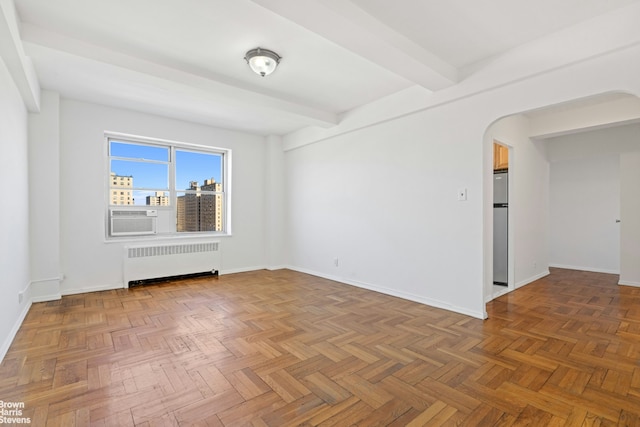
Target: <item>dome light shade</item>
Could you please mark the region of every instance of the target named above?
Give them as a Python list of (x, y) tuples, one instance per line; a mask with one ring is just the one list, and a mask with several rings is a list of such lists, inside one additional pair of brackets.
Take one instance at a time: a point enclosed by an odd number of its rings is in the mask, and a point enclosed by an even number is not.
[(258, 47), (247, 52), (244, 59), (245, 59), (253, 71), (263, 77), (272, 73), (276, 68), (281, 58), (278, 54), (272, 51)]

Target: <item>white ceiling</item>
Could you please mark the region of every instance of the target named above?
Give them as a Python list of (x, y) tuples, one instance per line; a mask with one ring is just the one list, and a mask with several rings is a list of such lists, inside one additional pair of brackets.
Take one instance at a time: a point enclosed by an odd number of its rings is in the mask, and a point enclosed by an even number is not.
[[(586, 21), (638, 1), (628, 0), (375, 0), (15, 0), (25, 52), (33, 60), (42, 88), (58, 91), (62, 96), (153, 113), (216, 126), (262, 134), (286, 134), (308, 126), (335, 127), (343, 113), (411, 87), (420, 87), (426, 95), (455, 85), (489, 60), (534, 40)], [(284, 58), (274, 74), (263, 79), (250, 71), (243, 58), (246, 51), (259, 46), (277, 51)]]

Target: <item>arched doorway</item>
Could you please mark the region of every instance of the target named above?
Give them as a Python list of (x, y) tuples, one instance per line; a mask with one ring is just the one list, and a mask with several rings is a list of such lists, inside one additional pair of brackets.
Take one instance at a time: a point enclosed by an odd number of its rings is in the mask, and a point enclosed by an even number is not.
[[(623, 126), (628, 126), (640, 120), (640, 99), (632, 95), (611, 93), (501, 118), (489, 126), (485, 135), (485, 213), (488, 218), (493, 218), (493, 164), (494, 142), (509, 146), (509, 181), (510, 185), (509, 200), (509, 244), (508, 257), (509, 275), (508, 286), (501, 290), (493, 286), (493, 250), (494, 244), (493, 221), (485, 220), (485, 280), (484, 293), (485, 303), (502, 294), (527, 284), (547, 274), (549, 266), (554, 266), (550, 246), (553, 242), (551, 238), (552, 222), (558, 220), (551, 216), (552, 208), (550, 199), (554, 188), (551, 173), (554, 166), (548, 156), (549, 143), (564, 136)], [(640, 230), (640, 219), (638, 226), (631, 220), (624, 224), (630, 231), (620, 235), (633, 235), (635, 229)], [(578, 147), (576, 156), (584, 155)], [(628, 246), (634, 242), (619, 243)], [(621, 278), (626, 277), (621, 269)], [(640, 253), (638, 247), (634, 254)]]

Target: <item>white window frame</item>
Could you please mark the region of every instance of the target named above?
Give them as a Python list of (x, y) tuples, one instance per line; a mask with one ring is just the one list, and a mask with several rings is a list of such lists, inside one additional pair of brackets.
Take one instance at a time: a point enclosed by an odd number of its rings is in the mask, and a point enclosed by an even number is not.
[[(114, 132), (105, 132), (104, 138), (105, 154), (105, 233), (106, 239), (110, 241), (135, 240), (145, 240), (165, 238), (184, 238), (222, 236), (231, 236), (231, 178), (232, 150), (225, 148), (141, 136)], [(183, 150), (207, 154), (216, 154), (222, 156), (222, 169), (221, 173), (223, 208), (223, 231), (212, 231), (178, 232), (176, 223), (177, 209), (177, 193), (185, 194), (187, 189), (176, 189), (176, 150)], [(125, 205), (111, 205), (111, 180), (110, 176), (111, 168), (110, 141), (169, 148), (169, 158), (167, 162), (157, 161), (150, 161), (150, 163), (162, 163), (168, 165), (168, 180), (169, 206)], [(111, 236), (109, 230), (109, 211), (113, 208), (136, 211), (154, 209), (160, 211), (171, 212), (171, 222), (174, 228), (170, 231), (161, 230), (154, 235), (129, 236), (125, 238), (118, 236)], [(142, 191), (146, 189), (140, 188), (131, 191)], [(114, 159), (128, 160), (116, 157)]]

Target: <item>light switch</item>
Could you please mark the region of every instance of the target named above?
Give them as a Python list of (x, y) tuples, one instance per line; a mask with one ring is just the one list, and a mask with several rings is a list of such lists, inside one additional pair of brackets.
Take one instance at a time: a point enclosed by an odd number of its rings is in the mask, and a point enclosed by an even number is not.
[(463, 188), (459, 189), (457, 194), (458, 201), (466, 201), (467, 199), (467, 190), (466, 188)]

